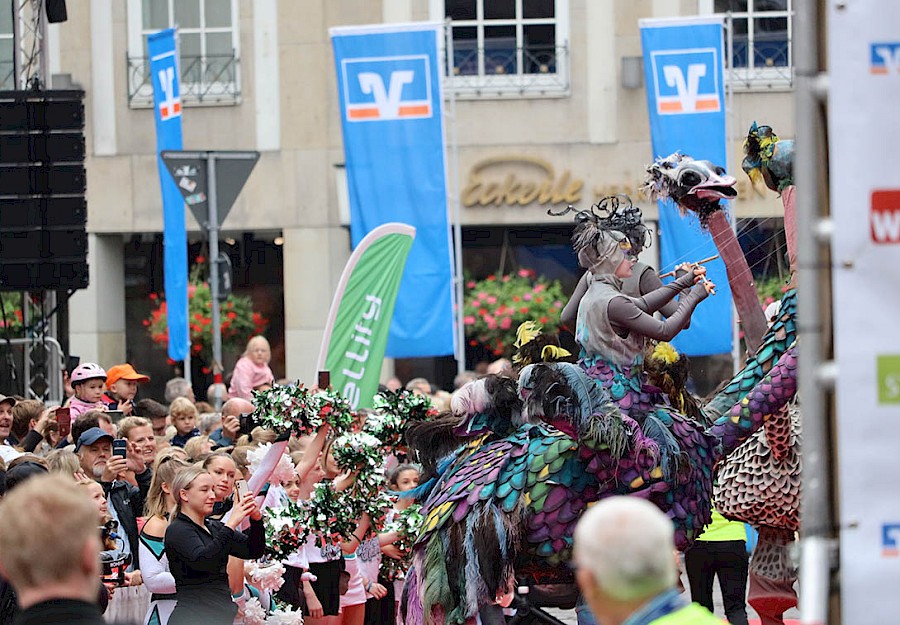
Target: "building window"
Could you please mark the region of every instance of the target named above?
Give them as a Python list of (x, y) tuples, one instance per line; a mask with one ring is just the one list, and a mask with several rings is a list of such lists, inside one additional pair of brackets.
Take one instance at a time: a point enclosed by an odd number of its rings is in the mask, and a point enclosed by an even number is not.
[(16, 87), (14, 64), (14, 46), (13, 21), (14, 3), (6, 3), (6, 6), (0, 8), (0, 90), (14, 90)]
[(169, 27), (178, 27), (178, 38), (181, 96), (184, 105), (224, 105), (240, 102), (239, 25), (237, 0), (128, 0), (128, 25), (129, 41), (128, 72), (129, 106), (136, 108), (152, 106), (152, 83), (149, 73), (149, 62), (146, 39), (147, 35)]
[(461, 96), (542, 96), (567, 95), (569, 88), (568, 59), (568, 0), (436, 0), (441, 14), (433, 16), (451, 20), (452, 50), (448, 86)]
[(731, 13), (733, 28), (732, 44), (730, 58), (726, 41), (726, 57), (732, 82), (735, 87), (745, 89), (779, 87), (789, 87), (792, 83), (792, 60), (791, 56), (792, 24), (792, 0), (714, 0), (714, 12), (724, 14)]

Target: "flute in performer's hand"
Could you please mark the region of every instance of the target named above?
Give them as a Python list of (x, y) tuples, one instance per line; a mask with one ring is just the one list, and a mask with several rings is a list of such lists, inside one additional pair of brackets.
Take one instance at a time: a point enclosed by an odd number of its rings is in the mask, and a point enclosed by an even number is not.
[(683, 269), (688, 272), (691, 267), (699, 265), (703, 265), (719, 258), (719, 254), (706, 258), (702, 259), (694, 263), (683, 263), (677, 266), (675, 270), (659, 274), (659, 278), (674, 276), (679, 269)]

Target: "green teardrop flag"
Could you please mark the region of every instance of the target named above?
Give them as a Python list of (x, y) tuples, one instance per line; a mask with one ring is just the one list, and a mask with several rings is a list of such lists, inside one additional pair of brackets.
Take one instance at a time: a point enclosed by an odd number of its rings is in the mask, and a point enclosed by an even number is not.
[(332, 388), (341, 393), (354, 408), (371, 407), (378, 385), (396, 299), (408, 254), (415, 238), (415, 229), (405, 224), (389, 223), (374, 229), (361, 241), (346, 264), (330, 309), (318, 362), (318, 371), (329, 371)]

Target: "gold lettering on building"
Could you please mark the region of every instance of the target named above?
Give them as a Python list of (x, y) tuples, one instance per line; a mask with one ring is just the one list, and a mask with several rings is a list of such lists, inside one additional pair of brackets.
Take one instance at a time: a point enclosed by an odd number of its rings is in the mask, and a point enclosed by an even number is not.
[[(570, 170), (564, 170), (558, 178), (554, 168), (549, 162), (537, 157), (523, 156), (504, 156), (484, 159), (478, 162), (471, 168), (466, 185), (462, 192), (462, 202), (465, 207), (484, 206), (525, 206), (535, 203), (542, 205), (575, 204), (581, 200), (581, 192), (584, 186), (584, 180), (572, 177)], [(501, 171), (517, 164), (523, 164), (536, 173), (533, 177), (525, 177), (520, 171), (508, 172), (502, 178), (489, 176), (495, 170)]]

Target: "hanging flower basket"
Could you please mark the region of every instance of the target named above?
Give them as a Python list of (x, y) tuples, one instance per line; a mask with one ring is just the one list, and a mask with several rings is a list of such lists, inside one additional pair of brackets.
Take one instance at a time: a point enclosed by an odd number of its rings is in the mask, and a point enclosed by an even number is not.
[[(188, 286), (188, 317), (192, 356), (199, 356), (208, 362), (212, 363), (212, 300), (209, 284), (200, 278), (199, 269), (204, 259), (198, 256), (197, 264), (191, 273)], [(239, 353), (243, 351), (250, 337), (264, 333), (269, 321), (259, 313), (254, 311), (251, 298), (232, 294), (220, 306), (220, 319), (222, 343), (223, 349)], [(152, 292), (149, 297), (154, 306), (149, 317), (143, 322), (154, 344), (163, 347), (168, 345), (167, 301)]]
[[(22, 297), (21, 293), (15, 292), (5, 292), (0, 295), (2, 299), (3, 311), (3, 315), (0, 315), (0, 336), (4, 337), (8, 334), (11, 337), (19, 336), (23, 331), (24, 327), (24, 317), (22, 307)], [(29, 302), (30, 307), (33, 315), (36, 313), (39, 318), (40, 315), (40, 309), (34, 306), (33, 302)]]
[(516, 330), (522, 322), (530, 320), (542, 325), (545, 332), (552, 333), (558, 329), (560, 314), (566, 300), (560, 281), (550, 281), (537, 277), (534, 271), (521, 268), (517, 273), (500, 276), (490, 275), (484, 281), (467, 281), (464, 302), (464, 322), (466, 337), (471, 346), (481, 344), (497, 357), (510, 357), (515, 351)]

